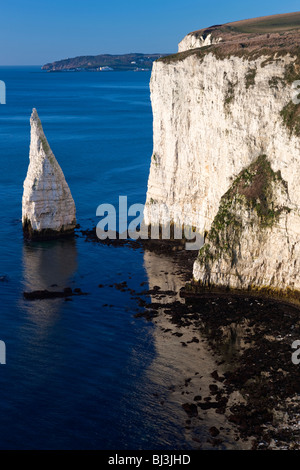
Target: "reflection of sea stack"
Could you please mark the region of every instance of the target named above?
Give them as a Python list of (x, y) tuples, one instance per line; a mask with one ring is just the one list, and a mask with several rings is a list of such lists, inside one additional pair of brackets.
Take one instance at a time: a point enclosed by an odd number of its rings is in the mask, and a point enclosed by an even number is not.
[[(72, 286), (72, 278), (77, 269), (77, 258), (76, 239), (72, 237), (68, 239), (61, 239), (53, 241), (52, 243), (24, 244), (23, 249), (23, 281), (24, 291), (31, 292), (39, 290), (58, 291), (63, 291), (64, 288)], [(20, 298), (21, 308), (25, 308), (29, 316), (40, 328), (40, 332), (44, 331), (47, 332), (49, 326), (59, 318), (59, 312), (61, 312), (62, 304), (65, 302), (63, 298), (46, 299), (32, 303)]]
[(30, 121), (31, 127), (30, 162), (26, 178), (24, 184), (24, 188), (22, 204), (22, 221), (24, 234), (26, 238), (35, 239), (48, 239), (60, 237), (73, 234), (76, 223), (76, 211), (74, 202), (70, 190), (63, 173), (54, 155), (51, 150), (46, 138), (39, 118), (36, 109), (33, 109)]

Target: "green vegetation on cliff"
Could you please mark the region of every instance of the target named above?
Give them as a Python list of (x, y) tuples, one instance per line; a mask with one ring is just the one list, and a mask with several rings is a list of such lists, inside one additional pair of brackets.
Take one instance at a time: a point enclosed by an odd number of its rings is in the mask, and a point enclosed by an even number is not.
[(235, 256), (235, 251), (238, 246), (242, 231), (245, 224), (257, 223), (259, 229), (271, 228), (278, 220), (281, 213), (291, 211), (288, 207), (278, 205), (274, 197), (274, 186), (280, 186), (283, 192), (287, 192), (287, 184), (282, 178), (280, 172), (273, 172), (270, 164), (265, 155), (261, 155), (251, 164), (246, 168), (236, 177), (231, 186), (221, 199), (218, 212), (213, 221), (210, 232), (208, 233), (205, 244), (199, 252), (199, 261), (204, 264), (219, 258), (222, 254), (227, 253), (234, 264)]
[(286, 127), (290, 130), (290, 134), (295, 134), (296, 136), (300, 136), (300, 105), (296, 104), (291, 101), (281, 110), (280, 114)]

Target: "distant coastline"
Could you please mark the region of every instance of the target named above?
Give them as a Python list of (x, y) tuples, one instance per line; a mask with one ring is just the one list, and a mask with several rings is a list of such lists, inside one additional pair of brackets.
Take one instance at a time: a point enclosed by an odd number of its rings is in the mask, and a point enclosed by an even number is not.
[(130, 54), (116, 55), (112, 55), (106, 54), (94, 56), (80, 56), (57, 61), (43, 65), (41, 69), (50, 72), (80, 72), (85, 71), (96, 72), (119, 71), (150, 71), (152, 68), (153, 62), (169, 54), (153, 54), (131, 53)]

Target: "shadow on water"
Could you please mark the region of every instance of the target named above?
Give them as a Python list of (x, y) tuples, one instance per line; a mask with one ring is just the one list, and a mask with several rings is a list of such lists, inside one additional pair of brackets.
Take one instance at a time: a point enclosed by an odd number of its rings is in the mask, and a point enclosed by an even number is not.
[[(165, 397), (157, 397), (158, 404), (164, 402), (163, 409), (168, 412), (168, 418), (176, 429), (181, 425), (182, 431), (182, 441), (190, 448), (210, 449), (216, 447), (222, 449), (248, 448), (248, 443), (241, 444), (236, 441), (233, 426), (228, 423), (224, 413), (219, 413), (214, 406), (210, 408), (209, 403), (215, 401), (211, 394), (211, 389), (217, 384), (211, 374), (216, 370), (222, 374), (218, 361), (209, 343), (209, 337), (188, 321), (181, 323), (177, 323), (174, 314), (179, 307), (184, 318), (189, 319), (189, 312), (184, 300), (180, 298), (180, 289), (185, 285), (186, 277), (190, 273), (189, 268), (183, 269), (170, 257), (145, 251), (144, 258), (144, 265), (148, 276), (150, 292), (160, 287), (151, 298), (152, 306), (155, 306), (156, 312), (154, 319), (155, 327), (153, 334), (156, 354), (154, 359), (147, 371), (147, 377), (149, 381), (157, 386), (164, 387), (167, 391)], [(227, 343), (225, 349), (236, 348), (236, 330), (232, 337), (228, 330)], [(218, 439), (213, 439), (211, 433), (212, 427), (222, 431)], [(202, 404), (207, 404), (207, 408), (201, 409)], [(226, 351), (227, 357), (230, 352)], [(218, 387), (222, 388), (219, 382)]]

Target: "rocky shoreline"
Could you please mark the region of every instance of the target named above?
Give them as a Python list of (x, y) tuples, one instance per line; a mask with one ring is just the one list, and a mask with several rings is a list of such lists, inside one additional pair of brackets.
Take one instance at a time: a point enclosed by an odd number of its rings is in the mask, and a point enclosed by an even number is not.
[(128, 291), (137, 302), (138, 310), (133, 316), (153, 322), (167, 341), (185, 349), (193, 362), (193, 375), (183, 375), (178, 383), (170, 386), (170, 400), (175, 400), (178, 407), (178, 414), (182, 412), (187, 439), (197, 448), (236, 449), (300, 449), (300, 382), (299, 367), (292, 362), (292, 342), (300, 338), (300, 323), (299, 310), (297, 306), (264, 297), (207, 292), (189, 297), (181, 295), (181, 290), (190, 279), (191, 268), (198, 252), (184, 250), (183, 241), (119, 240), (99, 241), (93, 230), (81, 232), (87, 241), (122, 247), (141, 249), (146, 253), (153, 253), (173, 267), (174, 276), (178, 279), (178, 289), (167, 289), (165, 282), (170, 272), (161, 273), (161, 283), (155, 278), (157, 285), (152, 285), (149, 279), (149, 289), (142, 288), (138, 293), (124, 281), (113, 286), (120, 291)]
[[(143, 253), (148, 282), (141, 282), (139, 287), (131, 285), (131, 276), (108, 286), (99, 283), (98, 289), (109, 287), (128, 294), (137, 306), (130, 311), (135, 318), (154, 324), (154, 339), (157, 357), (152, 366), (149, 384), (161, 381), (156, 372), (165, 366), (175, 371), (173, 376), (166, 379), (164, 395), (159, 395), (153, 390), (153, 395), (158, 407), (170, 408), (179, 420), (184, 431), (183, 446), (196, 449), (269, 449), (300, 449), (300, 381), (299, 366), (292, 362), (292, 343), (300, 338), (300, 318), (298, 306), (266, 297), (228, 292), (189, 291), (186, 287), (191, 280), (192, 267), (198, 251), (185, 251), (184, 240), (134, 240), (121, 238), (98, 240), (95, 229), (83, 230), (78, 228), (75, 234), (87, 242), (106, 246), (113, 250), (126, 249), (138, 250)], [(85, 294), (80, 288), (58, 291), (54, 285), (49, 289), (23, 293), (26, 301), (62, 298), (69, 300)]]

